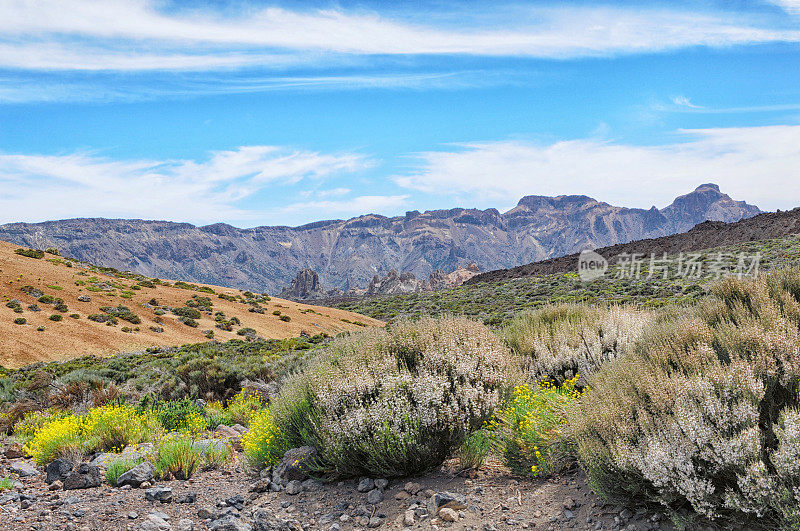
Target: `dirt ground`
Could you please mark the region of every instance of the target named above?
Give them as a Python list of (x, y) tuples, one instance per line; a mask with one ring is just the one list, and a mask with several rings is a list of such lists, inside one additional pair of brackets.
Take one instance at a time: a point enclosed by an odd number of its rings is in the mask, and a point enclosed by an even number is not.
[[(158, 285), (152, 288), (128, 289), (136, 282), (47, 261), (59, 258), (48, 253), (41, 260), (14, 254), (15, 245), (0, 241), (0, 361), (0, 365), (13, 368), (39, 361), (63, 360), (89, 354), (102, 355), (142, 349), (151, 346), (168, 346), (206, 341), (205, 331), (212, 330), (218, 341), (240, 338), (236, 333), (240, 328), (254, 328), (260, 337), (278, 339), (296, 337), (303, 333), (314, 335), (322, 332), (332, 335), (344, 331), (363, 328), (355, 322), (370, 326), (384, 326), (382, 322), (350, 312), (326, 307), (307, 305), (276, 298), (260, 304), (265, 310), (263, 314), (249, 312), (249, 304), (220, 299), (217, 294), (242, 295), (238, 290), (213, 286), (214, 294)], [(213, 304), (212, 315), (202, 314), (195, 329), (185, 325), (169, 312), (159, 318), (153, 309), (141, 306), (154, 298), (163, 306), (182, 307), (193, 295), (209, 297)], [(100, 306), (127, 306), (140, 317), (142, 322), (136, 326), (121, 320), (116, 327), (87, 320), (87, 315), (101, 313)], [(44, 294), (63, 299), (68, 308), (58, 323), (48, 318), (58, 313), (51, 304), (41, 303), (19, 289), (24, 286), (32, 286)], [(236, 317), (242, 322), (229, 332), (216, 328), (213, 313), (223, 311), (227, 318)], [(86, 282), (94, 276), (98, 282), (123, 287), (100, 291), (88, 291), (89, 284), (76, 286), (76, 282)], [(24, 312), (16, 313), (5, 304), (13, 300), (18, 300)], [(275, 310), (291, 319), (287, 323), (274, 314)], [(20, 317), (26, 319), (26, 325), (15, 324), (14, 320)], [(92, 298), (89, 302), (78, 301), (81, 295)], [(30, 311), (28, 306), (36, 304), (41, 311)], [(140, 330), (123, 331), (124, 326)], [(126, 290), (131, 298), (121, 297)], [(39, 326), (45, 326), (45, 331), (36, 331)], [(163, 330), (159, 332), (151, 330), (151, 326)], [(70, 314), (78, 314), (78, 319), (71, 318)]]

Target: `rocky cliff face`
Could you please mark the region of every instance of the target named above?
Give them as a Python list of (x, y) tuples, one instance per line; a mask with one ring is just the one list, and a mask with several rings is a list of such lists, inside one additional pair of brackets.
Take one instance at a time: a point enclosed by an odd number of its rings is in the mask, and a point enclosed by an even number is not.
[(313, 270), (307, 268), (300, 271), (292, 282), (290, 286), (282, 290), (279, 297), (295, 300), (316, 300), (324, 298), (325, 294), (319, 279), (319, 275)]
[(259, 227), (244, 230), (223, 224), (198, 227), (184, 223), (136, 220), (74, 219), (33, 224), (17, 223), (0, 226), (0, 239), (36, 248), (58, 247), (63, 253), (84, 260), (164, 278), (175, 278), (276, 293), (306, 267), (317, 272), (322, 285), (344, 291), (367, 286), (374, 275), (385, 276), (391, 269), (412, 273), (418, 279), (428, 278), (435, 270), (452, 271), (473, 261), (483, 271), (505, 268), (571, 253), (587, 247), (598, 247), (681, 232), (706, 219), (730, 221), (758, 214), (758, 207), (732, 200), (715, 185), (703, 185), (663, 209), (635, 209), (616, 207), (585, 196), (524, 197), (515, 208), (502, 214), (495, 209), (482, 210), (462, 208), (417, 212), (391, 218), (370, 214), (347, 220), (322, 221), (299, 227)]

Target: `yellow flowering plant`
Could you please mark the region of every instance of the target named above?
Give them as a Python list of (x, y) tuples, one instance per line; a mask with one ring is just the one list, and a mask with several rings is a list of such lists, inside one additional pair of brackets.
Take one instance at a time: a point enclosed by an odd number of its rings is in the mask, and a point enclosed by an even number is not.
[(244, 452), (251, 465), (257, 468), (261, 468), (275, 463), (282, 458), (285, 452), (289, 449), (289, 445), (284, 434), (276, 424), (273, 416), (269, 409), (264, 409), (251, 417), (249, 430), (242, 438), (241, 444)]
[(569, 462), (571, 454), (565, 434), (566, 415), (567, 409), (579, 399), (582, 393), (574, 388), (580, 376), (576, 376), (560, 385), (555, 385), (549, 382), (539, 382), (536, 386), (522, 385), (515, 388), (512, 398), (489, 424), (489, 428), (498, 431), (506, 464), (516, 473), (538, 477), (546, 476), (559, 471)]

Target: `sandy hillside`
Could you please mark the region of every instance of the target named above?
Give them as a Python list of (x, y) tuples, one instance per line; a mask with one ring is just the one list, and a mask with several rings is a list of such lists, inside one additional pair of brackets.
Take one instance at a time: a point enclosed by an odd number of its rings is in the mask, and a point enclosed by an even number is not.
[[(240, 290), (195, 284), (195, 288), (210, 288), (213, 292), (178, 287), (171, 281), (163, 281), (171, 285), (154, 284), (146, 280), (103, 274), (96, 268), (71, 262), (50, 253), (39, 259), (14, 254), (15, 245), (0, 241), (0, 365), (12, 368), (35, 362), (65, 359), (88, 354), (107, 354), (153, 346), (161, 346), (206, 341), (207, 330), (213, 330), (215, 339), (221, 341), (242, 337), (236, 332), (246, 327), (254, 329), (259, 336), (266, 338), (296, 337), (303, 332), (313, 335), (320, 333), (335, 334), (342, 331), (360, 329), (362, 325), (383, 326), (381, 322), (355, 313), (324, 307), (307, 305), (276, 298), (267, 301), (259, 294), (249, 299)], [(90, 320), (86, 317), (109, 315), (100, 308), (120, 306), (126, 306), (141, 322), (134, 324), (120, 317), (114, 326)], [(183, 323), (170, 309), (185, 307), (190, 300), (201, 313), (196, 329)], [(216, 312), (225, 312), (222, 318), (232, 330), (222, 330), (215, 318)], [(46, 297), (39, 303), (40, 294), (62, 299), (66, 309)], [(265, 313), (253, 313), (250, 308), (262, 307)], [(17, 318), (25, 318), (26, 324), (14, 324)], [(50, 320), (51, 315), (61, 315), (61, 321)], [(30, 305), (36, 305), (41, 311), (31, 311)], [(235, 316), (241, 323), (229, 323)], [(89, 296), (88, 303), (77, 300)], [(231, 300), (220, 298), (220, 294), (235, 299)], [(210, 300), (211, 306), (201, 299), (205, 297)], [(20, 314), (9, 304), (22, 309)], [(281, 320), (281, 316), (289, 316), (289, 321)]]

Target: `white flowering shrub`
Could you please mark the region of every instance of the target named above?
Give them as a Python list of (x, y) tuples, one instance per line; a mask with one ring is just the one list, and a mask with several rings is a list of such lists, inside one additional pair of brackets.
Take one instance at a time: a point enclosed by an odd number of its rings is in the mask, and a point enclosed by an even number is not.
[(704, 518), (726, 522), (755, 522), (777, 528), (800, 528), (800, 398), (800, 272), (779, 272), (755, 281), (725, 280), (713, 288), (711, 298), (678, 320), (660, 323), (647, 330), (630, 355), (606, 366), (590, 379), (590, 388), (570, 424), (577, 444), (579, 457), (597, 491), (623, 502), (641, 494), (674, 510), (689, 508)]
[(272, 408), (275, 419), (293, 446), (310, 445), (318, 449), (320, 471), (341, 476), (368, 475), (382, 477), (402, 476), (423, 471), (442, 462), (463, 440), (465, 435), (478, 428), (501, 406), (508, 391), (514, 384), (511, 356), (500, 340), (485, 325), (463, 318), (447, 317), (394, 324), (389, 329), (372, 329), (337, 339), (300, 374), (287, 382)]
[(503, 340), (520, 358), (526, 372), (533, 381), (547, 380), (559, 385), (579, 375), (579, 387), (585, 386), (585, 378), (594, 373), (604, 364), (628, 353), (646, 326), (652, 319), (653, 313), (633, 308), (613, 307), (609, 309), (578, 304), (558, 304), (520, 314), (511, 320), (502, 331)]

